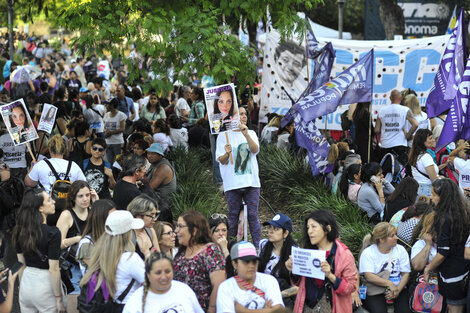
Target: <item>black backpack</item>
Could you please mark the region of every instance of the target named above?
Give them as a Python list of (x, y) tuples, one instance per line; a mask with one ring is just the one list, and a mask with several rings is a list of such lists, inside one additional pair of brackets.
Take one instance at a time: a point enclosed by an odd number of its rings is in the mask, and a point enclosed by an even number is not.
[[(98, 280), (98, 276), (99, 272), (95, 272), (90, 278), (87, 284), (81, 287), (79, 295), (77, 299), (77, 308), (80, 313), (121, 313), (124, 305), (116, 303), (111, 297), (107, 288), (106, 283), (104, 279), (99, 289), (95, 292), (94, 290), (96, 286)], [(117, 299), (121, 303), (127, 295), (131, 289), (135, 281), (133, 278), (127, 287)]]
[(55, 213), (48, 216), (47, 221), (48, 225), (55, 226), (58, 218), (63, 210), (65, 210), (67, 197), (71, 184), (69, 176), (72, 164), (72, 161), (69, 161), (65, 175), (64, 179), (61, 179), (57, 172), (49, 160), (45, 159), (44, 160), (48, 165), (52, 171), (56, 179), (52, 186), (50, 193), (51, 198), (55, 201)]

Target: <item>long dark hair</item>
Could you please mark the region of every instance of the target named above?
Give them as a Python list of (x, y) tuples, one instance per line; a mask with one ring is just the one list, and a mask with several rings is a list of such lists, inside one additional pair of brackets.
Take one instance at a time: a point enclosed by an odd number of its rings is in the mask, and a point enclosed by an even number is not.
[(468, 202), (464, 197), (456, 183), (450, 179), (447, 178), (443, 179), (437, 179), (432, 184), (433, 191), (439, 196), (439, 202), (435, 205), (434, 212), (435, 210), (434, 222), (437, 233), (441, 233), (443, 225), (447, 221), (450, 226), (450, 242), (456, 245), (459, 245), (464, 243), (468, 236), (470, 225), (470, 216)]
[(391, 202), (393, 201), (399, 196), (409, 201), (410, 203), (411, 204), (415, 202), (417, 195), (417, 193), (419, 186), (418, 182), (413, 178), (408, 176), (402, 180), (391, 194), (387, 197), (387, 201), (385, 202)]
[(418, 217), (425, 214), (426, 213), (431, 210), (431, 205), (427, 202), (428, 198), (425, 196), (421, 196), (419, 200), (417, 201), (415, 205), (409, 206), (408, 208), (403, 215), (401, 221), (404, 222), (414, 217)]
[(27, 189), (23, 197), (23, 200), (16, 216), (16, 224), (13, 230), (12, 237), (13, 246), (20, 248), (23, 253), (31, 255), (37, 252), (37, 243), (42, 239), (42, 230), (41, 226), (43, 223), (43, 218), (39, 210), (39, 209), (44, 203), (44, 190), (37, 188), (33, 189)]
[(369, 110), (370, 102), (360, 102), (362, 103), (358, 103), (355, 110), (353, 114), (353, 121), (358, 121), (365, 117), (366, 116), (370, 116)]
[[(308, 220), (312, 219), (322, 226), (323, 231), (327, 233), (327, 241), (332, 242), (339, 237), (339, 228), (335, 217), (330, 210), (317, 210), (312, 212), (305, 218), (302, 231), (303, 235), (302, 240), (302, 247), (306, 249), (317, 249), (317, 247), (312, 245), (310, 239), (307, 228)], [(331, 231), (327, 229), (328, 224), (331, 228)]]
[(364, 164), (362, 167), (361, 176), (361, 181), (364, 183), (370, 183), (370, 181), (371, 177), (378, 174), (381, 170), (381, 168), (379, 164), (375, 162), (371, 162), (371, 163)]
[(348, 199), (348, 196), (349, 184), (354, 181), (354, 175), (356, 175), (360, 172), (361, 168), (361, 164), (351, 164), (351, 165), (347, 167), (346, 172), (341, 175), (341, 178), (339, 184), (339, 189), (341, 193), (344, 197), (346, 199)]
[(95, 243), (99, 238), (105, 231), (105, 223), (110, 211), (111, 210), (117, 207), (112, 200), (106, 199), (101, 199), (96, 201), (92, 204), (90, 212), (87, 221), (86, 225), (83, 231), (82, 236), (90, 235), (91, 238)]
[[(28, 115), (23, 105), (19, 102), (18, 102), (19, 104), (20, 105), (16, 106), (11, 110), (13, 114), (13, 109), (17, 107), (21, 108), (21, 109), (23, 112), (25, 120), (23, 127), (26, 128), (27, 128), (30, 126), (29, 123)], [(18, 126), (13, 122), (12, 115), (12, 113), (9, 117), (10, 127), (13, 128)]]
[(233, 90), (231, 88), (227, 90), (222, 90), (218, 92), (217, 91), (217, 96), (215, 100), (214, 101), (214, 114), (216, 114), (221, 113), (218, 107), (218, 101), (220, 97), (221, 93), (225, 92), (229, 92), (232, 100), (232, 104), (228, 114), (227, 117), (233, 116), (233, 114), (235, 103)]
[(248, 151), (248, 156), (251, 152), (248, 145), (249, 144), (244, 143), (244, 144), (239, 145), (238, 150), (235, 161), (234, 168), (236, 172), (239, 168), (243, 172), (245, 172), (246, 168), (247, 168), (248, 162), (250, 159), (251, 158), (247, 157), (244, 159), (243, 160), (240, 152), (243, 146), (244, 147), (246, 144), (246, 148)]
[(150, 98), (153, 96), (157, 98), (157, 102), (155, 107), (155, 111), (158, 115), (159, 114), (162, 108), (161, 109), (160, 100), (158, 96), (157, 96), (155, 91), (153, 90), (152, 92), (151, 90), (148, 101), (146, 105), (146, 108), (149, 112), (151, 108)]
[(429, 136), (432, 136), (432, 132), (428, 129), (419, 129), (415, 134), (409, 154), (409, 161), (410, 165), (415, 166), (416, 166), (417, 160), (420, 155), (426, 153), (427, 149), (425, 145), (425, 142)]
[[(291, 253), (292, 246), (296, 246), (295, 241), (289, 232), (284, 241), (280, 252), (279, 261), (272, 269), (272, 275), (276, 277), (276, 278), (280, 278), (290, 281), (290, 274), (285, 266), (285, 262), (288, 260)], [(268, 240), (266, 244), (262, 250), (261, 250), (259, 263), (258, 264), (258, 272), (264, 272), (269, 261), (271, 257), (274, 246), (273, 243)], [(288, 230), (283, 229), (283, 234)]]

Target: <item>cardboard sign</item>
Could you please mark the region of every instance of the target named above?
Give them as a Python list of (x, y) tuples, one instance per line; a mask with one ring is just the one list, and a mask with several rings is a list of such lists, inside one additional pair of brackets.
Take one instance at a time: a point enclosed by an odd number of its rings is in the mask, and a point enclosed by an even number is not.
[(32, 120), (28, 111), (22, 99), (20, 99), (5, 105), (0, 106), (0, 111), (6, 127), (15, 145), (15, 146), (29, 142), (38, 139), (38, 135), (34, 126)]
[(50, 104), (44, 104), (43, 109), (38, 127), (38, 131), (43, 131), (49, 134), (50, 134), (54, 126), (56, 116), (57, 112), (57, 107)]
[(238, 105), (235, 88), (233, 84), (228, 84), (205, 88), (204, 93), (209, 122), (212, 134), (217, 134), (229, 130), (237, 129), (240, 123), (240, 119), (238, 111)]

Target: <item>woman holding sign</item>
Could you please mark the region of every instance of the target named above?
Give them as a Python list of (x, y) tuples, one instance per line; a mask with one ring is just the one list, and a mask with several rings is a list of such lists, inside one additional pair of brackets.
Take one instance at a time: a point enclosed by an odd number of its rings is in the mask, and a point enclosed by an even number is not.
[(360, 273), (364, 275), (367, 282), (367, 296), (364, 302), (365, 308), (371, 312), (383, 313), (387, 313), (387, 303), (393, 303), (395, 313), (404, 313), (409, 312), (407, 285), (410, 271), (410, 262), (408, 253), (403, 246), (397, 244), (398, 237), (396, 227), (386, 222), (381, 222), (374, 227), (372, 234), (368, 234), (364, 239), (363, 244), (364, 248), (360, 255), (359, 266)]
[[(332, 212), (328, 210), (319, 210), (313, 212), (305, 219), (303, 227), (303, 249), (309, 249), (322, 250), (326, 251), (326, 260), (319, 264), (321, 271), (325, 273), (325, 278), (324, 280), (292, 274), (292, 281), (297, 284), (299, 288), (294, 308), (294, 313), (311, 312), (315, 312), (320, 309), (322, 313), (325, 307), (330, 307), (332, 313), (352, 313), (352, 305), (351, 294), (355, 291), (357, 282), (357, 271), (354, 258), (348, 247), (339, 240), (339, 229), (335, 218)], [(286, 262), (286, 267), (291, 273), (293, 268), (293, 261), (292, 256)]]

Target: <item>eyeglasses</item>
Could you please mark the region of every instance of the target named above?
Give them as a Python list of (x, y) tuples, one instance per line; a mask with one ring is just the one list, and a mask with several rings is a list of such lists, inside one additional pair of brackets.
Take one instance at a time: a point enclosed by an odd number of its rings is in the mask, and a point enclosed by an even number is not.
[(163, 235), (167, 235), (171, 236), (175, 235), (175, 232), (173, 231), (169, 231), (161, 234)]
[(153, 220), (157, 220), (160, 214), (160, 212), (156, 212), (158, 213), (155, 215), (146, 214), (145, 216), (151, 218)]
[(176, 228), (179, 229), (181, 229), (189, 226), (186, 225), (183, 225), (177, 224)]
[(211, 215), (211, 219), (227, 219), (227, 216), (228, 215), (215, 213)]
[(104, 148), (96, 147), (97, 146), (92, 146), (92, 150), (100, 152), (104, 152), (106, 150)]

